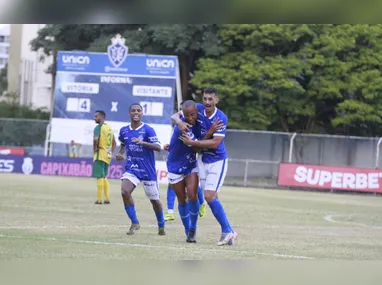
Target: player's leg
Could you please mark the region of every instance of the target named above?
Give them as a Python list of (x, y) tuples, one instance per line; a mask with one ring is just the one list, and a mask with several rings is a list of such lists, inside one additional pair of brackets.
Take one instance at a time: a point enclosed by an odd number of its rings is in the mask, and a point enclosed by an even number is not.
[(199, 210), (200, 206), (198, 196), (198, 190), (199, 178), (197, 172), (193, 172), (185, 177), (184, 182), (185, 180), (185, 185), (187, 189), (188, 204), (189, 208), (190, 218), (190, 227), (189, 232), (187, 238), (187, 242), (194, 243), (196, 243), (196, 235), (197, 223), (199, 214)]
[(171, 184), (170, 185), (174, 191), (178, 200), (178, 211), (184, 227), (186, 236), (188, 235), (190, 226), (190, 217), (189, 208), (187, 202), (186, 189), (185, 191), (186, 186), (183, 175), (177, 174), (168, 173), (168, 176)]
[(167, 212), (165, 216), (165, 221), (171, 221), (175, 219), (174, 215), (174, 211), (175, 201), (176, 195), (174, 191), (169, 184), (167, 190)]
[(202, 219), (204, 216), (206, 212), (206, 203), (204, 195), (204, 191), (203, 191), (205, 186), (207, 175), (207, 169), (206, 169), (204, 164), (202, 161), (202, 155), (199, 155), (198, 158), (198, 168), (199, 180), (198, 197), (200, 205), (199, 214), (200, 218)]
[(144, 190), (147, 197), (149, 198), (156, 216), (158, 227), (158, 235), (165, 235), (165, 224), (164, 213), (162, 204), (160, 200), (160, 193), (157, 181), (142, 181)]
[(102, 161), (98, 160), (93, 161), (92, 176), (93, 177), (97, 179), (97, 199), (95, 203), (96, 204), (101, 205), (102, 203), (102, 196), (104, 185), (103, 186), (104, 171)]
[(207, 202), (214, 216), (219, 223), (221, 227), (222, 231), (221, 237), (218, 243), (219, 246), (228, 244), (231, 240), (235, 238), (236, 233), (232, 229), (229, 223), (227, 216), (223, 207), (220, 201), (217, 197), (217, 193), (220, 189), (223, 184), (226, 175), (227, 169), (227, 160), (224, 160), (213, 163), (204, 165), (208, 168), (208, 174), (206, 180), (206, 186), (204, 189), (204, 195)]
[(137, 217), (133, 198), (132, 197), (132, 193), (136, 187), (139, 183), (139, 182), (138, 178), (134, 175), (130, 173), (126, 172), (121, 178), (122, 182), (121, 193), (126, 213), (131, 221), (131, 226), (129, 230), (126, 234), (129, 235), (133, 235), (137, 229), (138, 231), (140, 227), (139, 221)]
[(104, 204), (110, 204), (110, 187), (108, 179), (106, 178), (108, 173), (109, 165), (110, 164), (104, 163), (104, 170), (105, 176), (103, 180), (103, 184), (104, 188), (103, 187), (104, 193)]
[(199, 211), (199, 215), (200, 219), (203, 219), (206, 213), (206, 204), (204, 197), (204, 193), (203, 189), (199, 186), (198, 187), (198, 198), (200, 206)]

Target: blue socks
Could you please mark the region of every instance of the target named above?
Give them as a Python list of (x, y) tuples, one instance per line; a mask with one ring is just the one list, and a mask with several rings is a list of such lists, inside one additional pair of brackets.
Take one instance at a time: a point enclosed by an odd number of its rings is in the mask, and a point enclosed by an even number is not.
[(222, 205), (218, 199), (214, 199), (207, 205), (209, 205), (214, 216), (221, 226), (223, 234), (224, 233), (228, 233), (232, 232), (232, 230), (227, 218), (227, 217)]
[(184, 226), (186, 235), (187, 235), (190, 227), (190, 213), (189, 209), (188, 204), (183, 205), (179, 204), (178, 203), (178, 208), (181, 219)]
[(125, 210), (128, 216), (133, 224), (139, 224), (139, 222), (136, 215), (135, 207), (134, 205), (130, 206), (132, 205), (128, 206), (125, 206)]
[(188, 202), (190, 215), (190, 229), (192, 229), (196, 230), (199, 213), (200, 203), (199, 205), (199, 200), (195, 200), (197, 201), (190, 201)]
[(204, 194), (202, 189), (199, 185), (198, 190), (198, 195), (199, 205), (200, 205), (204, 204), (205, 200), (204, 199)]
[(167, 208), (170, 213), (173, 212), (174, 208), (176, 195), (174, 190), (169, 186), (168, 185), (167, 192)]
[[(136, 215), (135, 206), (131, 206), (125, 206), (125, 210), (128, 216), (133, 224), (139, 224), (139, 222)], [(165, 225), (165, 223), (163, 211), (159, 211), (161, 212), (155, 212), (156, 217), (158, 222), (158, 227), (164, 227)]]
[(157, 217), (158, 226), (159, 228), (163, 228), (165, 225), (165, 223), (163, 211), (156, 212), (155, 210), (156, 219)]

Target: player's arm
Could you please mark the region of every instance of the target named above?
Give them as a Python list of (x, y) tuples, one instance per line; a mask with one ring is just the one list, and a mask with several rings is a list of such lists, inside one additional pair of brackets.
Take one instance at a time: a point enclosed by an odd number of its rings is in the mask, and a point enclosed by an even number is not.
[(126, 146), (125, 146), (123, 137), (124, 137), (122, 133), (122, 129), (121, 128), (118, 139), (121, 143), (120, 147), (117, 153), (116, 154), (116, 160), (118, 161), (122, 161), (123, 159), (123, 155), (126, 151)]
[(134, 140), (133, 138), (132, 140), (133, 142), (137, 142), (136, 143), (148, 148), (152, 150), (160, 152), (162, 148), (160, 144), (156, 143), (152, 143), (144, 141), (140, 141), (139, 139)]
[(191, 140), (188, 136), (183, 134), (180, 138), (184, 143), (193, 147), (199, 148), (202, 149), (217, 149), (221, 142), (224, 138), (223, 136), (216, 136), (214, 135), (212, 139), (203, 140), (199, 140), (195, 141)]
[(121, 143), (120, 147), (118, 151), (118, 153), (122, 155), (126, 152), (126, 148), (125, 144)]
[(182, 112), (183, 111), (179, 111), (171, 116), (171, 121), (177, 125), (179, 129), (182, 133), (189, 132), (190, 130), (191, 125), (181, 120)]
[(133, 138), (132, 141), (138, 144), (148, 148), (155, 151), (160, 152), (162, 149), (162, 147), (154, 130), (155, 129), (149, 128), (147, 130), (147, 140), (149, 141), (140, 140), (137, 138)]
[(113, 154), (115, 150), (117, 145), (116, 144), (115, 136), (113, 134), (112, 143), (112, 152)]
[(167, 144), (164, 144), (162, 147), (163, 150), (168, 151), (169, 151), (169, 146), (171, 145)]
[(199, 140), (194, 141), (186, 135), (183, 134), (181, 138), (180, 138), (185, 144), (190, 145), (194, 147), (205, 149), (217, 149), (220, 144), (224, 138), (226, 133), (226, 129), (228, 122), (227, 118), (225, 117), (224, 117), (220, 119), (222, 123), (218, 123), (215, 125), (222, 125), (222, 127), (213, 133), (213, 137), (211, 139)]
[(212, 139), (215, 132), (216, 132), (223, 128), (224, 126), (223, 120), (218, 119), (216, 120), (215, 120), (206, 134), (202, 139), (203, 140)]
[(94, 130), (93, 137), (93, 151), (95, 154), (98, 150), (99, 140), (101, 130), (101, 126), (99, 125), (97, 125)]

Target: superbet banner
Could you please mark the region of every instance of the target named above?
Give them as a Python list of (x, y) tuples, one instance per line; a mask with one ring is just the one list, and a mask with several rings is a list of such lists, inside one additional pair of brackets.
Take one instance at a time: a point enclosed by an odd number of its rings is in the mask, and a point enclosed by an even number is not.
[(327, 189), (334, 189), (348, 191), (371, 192), (378, 193), (382, 193), (382, 170), (363, 168), (341, 167), (318, 165), (297, 164), (281, 163), (279, 164), (278, 183), (279, 186)]
[(172, 123), (170, 117), (174, 110), (175, 92), (180, 85), (178, 73), (178, 58), (174, 56), (151, 55), (145, 54), (128, 54), (128, 48), (125, 44), (125, 39), (118, 35), (112, 39), (106, 53), (97, 53), (81, 51), (59, 51), (57, 57), (57, 74), (55, 79), (54, 102), (54, 107), (51, 121), (50, 142), (61, 143), (68, 143), (72, 140), (85, 145), (93, 145), (93, 130), (96, 125), (93, 119), (95, 110), (104, 110), (106, 114), (106, 122), (111, 125), (117, 138), (120, 128), (130, 123), (128, 109), (131, 104), (138, 103), (142, 104), (144, 117), (142, 121), (152, 126), (156, 132), (161, 144), (169, 143), (172, 131)]

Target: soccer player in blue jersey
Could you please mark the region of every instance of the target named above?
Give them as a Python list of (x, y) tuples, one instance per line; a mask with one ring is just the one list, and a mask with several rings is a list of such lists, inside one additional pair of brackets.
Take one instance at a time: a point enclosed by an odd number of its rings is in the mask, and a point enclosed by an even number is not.
[[(175, 218), (174, 211), (175, 201), (176, 195), (169, 183), (167, 190), (167, 212), (165, 215), (165, 221), (173, 221)], [(204, 198), (204, 194), (202, 189), (199, 185), (198, 190), (198, 198), (200, 205), (199, 212), (199, 216), (201, 219), (205, 216), (206, 210), (206, 204)], [(167, 151), (169, 150), (169, 144), (163, 145), (163, 149)], [(184, 102), (180, 102), (180, 113), (181, 115), (182, 107)]]
[(217, 88), (206, 88), (203, 93), (203, 104), (197, 104), (198, 111), (204, 118), (203, 122), (202, 135), (205, 134), (210, 127), (215, 121), (219, 120), (223, 123), (223, 127), (214, 133), (212, 138), (196, 141), (191, 139), (186, 133), (189, 129), (189, 126), (181, 120), (178, 114), (174, 114), (172, 118), (183, 133), (182, 138), (184, 144), (203, 149), (202, 156), (198, 158), (198, 167), (200, 183), (204, 191), (205, 198), (213, 214), (220, 225), (222, 230), (221, 238), (218, 242), (219, 246), (228, 244), (233, 245), (237, 237), (237, 233), (232, 229), (220, 200), (218, 199), (217, 194), (222, 186), (227, 172), (227, 154), (224, 143), (224, 139), (228, 122), (227, 116), (215, 106), (219, 101)]
[(142, 182), (145, 193), (151, 202), (156, 215), (158, 226), (158, 235), (165, 235), (165, 223), (163, 209), (161, 204), (157, 179), (154, 151), (161, 151), (161, 145), (153, 128), (141, 121), (143, 110), (141, 104), (132, 104), (129, 109), (131, 124), (120, 129), (119, 138), (121, 145), (119, 152), (115, 155), (118, 161), (123, 161), (123, 155), (126, 151), (126, 162), (125, 171), (122, 177), (122, 187), (121, 192), (126, 212), (132, 223), (127, 235), (132, 235), (141, 228), (136, 213), (132, 193), (137, 186)]
[[(178, 199), (178, 208), (180, 216), (184, 226), (187, 237), (186, 241), (190, 243), (196, 243), (196, 230), (200, 205), (198, 198), (198, 190), (199, 178), (197, 172), (197, 166), (196, 151), (182, 142), (179, 138), (183, 134), (176, 125), (170, 142), (168, 156), (166, 161), (168, 170), (168, 178), (170, 185), (175, 192)], [(191, 100), (186, 100), (183, 105), (183, 111), (184, 117), (180, 120), (187, 122), (190, 126), (190, 131), (188, 135), (191, 139), (196, 140), (200, 135), (200, 125), (196, 125), (198, 113), (195, 102)]]

